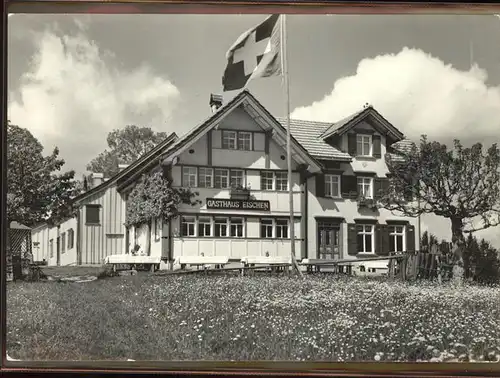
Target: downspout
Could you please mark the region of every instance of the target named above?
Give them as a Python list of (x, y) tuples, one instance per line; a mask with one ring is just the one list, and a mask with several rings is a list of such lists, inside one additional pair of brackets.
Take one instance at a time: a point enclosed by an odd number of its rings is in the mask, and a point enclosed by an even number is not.
[(76, 216), (77, 220), (76, 237), (76, 249), (77, 265), (82, 265), (81, 245), (80, 242), (81, 231), (81, 227), (80, 220), (81, 222), (81, 217), (80, 213), (81, 209), (79, 206)]

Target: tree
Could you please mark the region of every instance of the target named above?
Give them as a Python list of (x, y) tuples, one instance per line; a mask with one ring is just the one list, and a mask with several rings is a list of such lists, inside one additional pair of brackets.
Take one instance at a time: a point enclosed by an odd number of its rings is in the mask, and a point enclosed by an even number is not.
[(74, 172), (70, 171), (62, 173), (56, 173), (64, 166), (64, 160), (59, 158), (59, 151), (56, 147), (49, 156), (42, 156), (43, 147), (39, 141), (27, 130), (8, 122), (7, 131), (7, 183), (8, 187), (7, 200), (7, 215), (8, 225), (13, 220), (28, 226), (32, 226), (43, 221), (50, 223), (54, 223), (72, 215), (73, 211), (70, 200), (76, 195), (75, 188)]
[(119, 172), (118, 164), (131, 164), (153, 148), (161, 142), (167, 137), (167, 133), (163, 132), (156, 132), (147, 127), (140, 127), (133, 125), (129, 125), (122, 129), (116, 129), (109, 133), (107, 138), (107, 142), (109, 149), (104, 151), (91, 161), (87, 166), (87, 170), (94, 172), (103, 173), (105, 177), (110, 177)]
[(450, 220), (454, 255), (453, 264), (463, 266), (463, 251), (466, 245), (464, 233), (468, 233), (498, 225), (500, 224), (500, 151), (495, 143), (484, 152), (482, 144), (478, 143), (469, 148), (464, 148), (458, 140), (454, 140), (454, 148), (450, 151), (445, 144), (429, 141), (423, 135), (419, 147), (413, 145), (410, 149), (400, 150), (385, 155), (390, 175), (388, 189), (382, 200), (382, 206), (392, 211), (398, 211), (413, 217), (426, 213), (432, 213)]
[(147, 225), (147, 238), (146, 253), (150, 255), (150, 245), (151, 223), (153, 219), (160, 218), (166, 221), (174, 218), (178, 216), (178, 208), (180, 204), (188, 204), (193, 206), (202, 202), (194, 198), (199, 194), (187, 188), (176, 188), (172, 187), (172, 181), (164, 176), (162, 172), (156, 172), (149, 175), (143, 175), (141, 179), (135, 186), (131, 192), (127, 200), (126, 219), (126, 227), (133, 226), (138, 227), (145, 224)]

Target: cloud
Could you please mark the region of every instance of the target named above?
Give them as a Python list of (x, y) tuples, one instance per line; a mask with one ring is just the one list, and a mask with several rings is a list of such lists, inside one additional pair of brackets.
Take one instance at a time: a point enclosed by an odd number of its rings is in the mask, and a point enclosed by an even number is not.
[(358, 65), (356, 73), (352, 76), (342, 78), (336, 81), (332, 92), (319, 101), (308, 106), (297, 108), (293, 112), (291, 117), (322, 121), (336, 121), (357, 111), (366, 103), (370, 103), (383, 115), (410, 138), (418, 139), (421, 134), (427, 134), (430, 138), (447, 140), (450, 136), (461, 139), (470, 139), (471, 130), (474, 130), (474, 141), (490, 141), (492, 136), (499, 139), (500, 119), (500, 88), (486, 86), (487, 72), (474, 65), (469, 71), (461, 71), (420, 50), (405, 48), (397, 54), (382, 55), (362, 60)]
[(66, 163), (67, 168), (83, 172), (87, 163), (106, 147), (106, 136), (109, 131), (130, 124), (142, 126), (150, 126), (158, 130), (169, 131), (168, 125), (180, 99), (179, 90), (168, 79), (154, 74), (149, 66), (145, 64), (131, 71), (119, 68), (120, 64), (110, 51), (103, 51), (92, 41), (87, 38), (84, 25), (77, 22), (78, 31), (72, 35), (62, 35), (61, 31), (56, 27), (35, 36), (37, 46), (29, 71), (24, 74), (19, 89), (9, 92), (8, 117), (13, 123), (28, 129), (39, 139), (46, 149), (51, 149), (57, 144)]
[[(359, 110), (366, 103), (370, 103), (385, 117), (411, 139), (418, 140), (421, 134), (427, 134), (430, 138), (448, 142), (455, 137), (467, 143), (479, 141), (489, 144), (500, 141), (500, 87), (490, 87), (486, 84), (487, 76), (486, 71), (476, 66), (467, 71), (461, 71), (418, 49), (405, 48), (397, 54), (390, 54), (364, 59), (360, 62), (354, 75), (337, 80), (333, 86), (333, 90), (322, 99), (307, 106), (297, 108), (292, 113), (292, 118), (333, 122), (343, 118)], [(429, 229), (439, 237), (451, 238), (448, 220), (431, 215), (422, 216), (422, 230)], [(500, 248), (500, 229), (496, 227), (478, 233), (478, 237), (484, 237)]]

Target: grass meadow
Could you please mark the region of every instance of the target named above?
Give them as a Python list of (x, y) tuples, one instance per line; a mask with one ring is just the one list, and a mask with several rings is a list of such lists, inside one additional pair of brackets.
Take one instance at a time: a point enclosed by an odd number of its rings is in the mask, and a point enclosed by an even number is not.
[(7, 287), (7, 351), (10, 357), (26, 360), (224, 360), (373, 361), (495, 361), (500, 359), (500, 289), (491, 287), (439, 285), (431, 282), (407, 283), (339, 276), (307, 276), (303, 278), (259, 276), (251, 277), (209, 276), (156, 276), (145, 273), (134, 276), (116, 277), (84, 283), (61, 282), (9, 283)]

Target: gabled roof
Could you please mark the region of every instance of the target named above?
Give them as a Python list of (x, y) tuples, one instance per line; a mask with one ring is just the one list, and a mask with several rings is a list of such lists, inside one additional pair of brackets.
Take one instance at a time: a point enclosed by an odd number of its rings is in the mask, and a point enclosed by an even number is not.
[(164, 140), (151, 150), (143, 155), (141, 157), (126, 168), (116, 174), (108, 180), (101, 184), (78, 196), (73, 199), (73, 203), (77, 205), (90, 196), (108, 188), (117, 183), (117, 181), (131, 175), (136, 175), (142, 172), (153, 163), (155, 158), (160, 158), (167, 151), (169, 146), (178, 139), (177, 133), (171, 133)]
[[(351, 161), (352, 157), (348, 154), (339, 150), (333, 146), (325, 142), (321, 136), (324, 131), (330, 127), (332, 123), (308, 121), (303, 120), (291, 119), (290, 122), (290, 128), (293, 136), (311, 155), (319, 159), (346, 161)], [(286, 118), (278, 118), (281, 124), (286, 127)]]
[(334, 135), (342, 135), (354, 127), (360, 122), (370, 116), (375, 122), (374, 127), (378, 129), (381, 133), (386, 134), (397, 141), (404, 139), (404, 134), (395, 127), (377, 111), (370, 105), (363, 109), (339, 121), (334, 123), (326, 130), (325, 130), (321, 136), (324, 140)]
[(12, 221), (10, 224), (10, 229), (27, 230), (31, 230), (31, 228), (27, 226), (22, 224), (15, 221)]
[[(268, 112), (260, 102), (247, 90), (244, 90), (220, 108), (208, 118), (185, 134), (172, 145), (169, 152), (169, 156), (166, 160), (167, 164), (171, 161), (210, 130), (215, 127), (233, 110), (241, 105), (253, 119), (265, 130), (272, 130), (274, 139), (281, 147), (286, 148), (286, 130), (280, 122)], [(292, 136), (292, 158), (299, 163), (308, 165), (310, 170), (314, 172), (320, 171), (322, 167), (320, 163)]]

